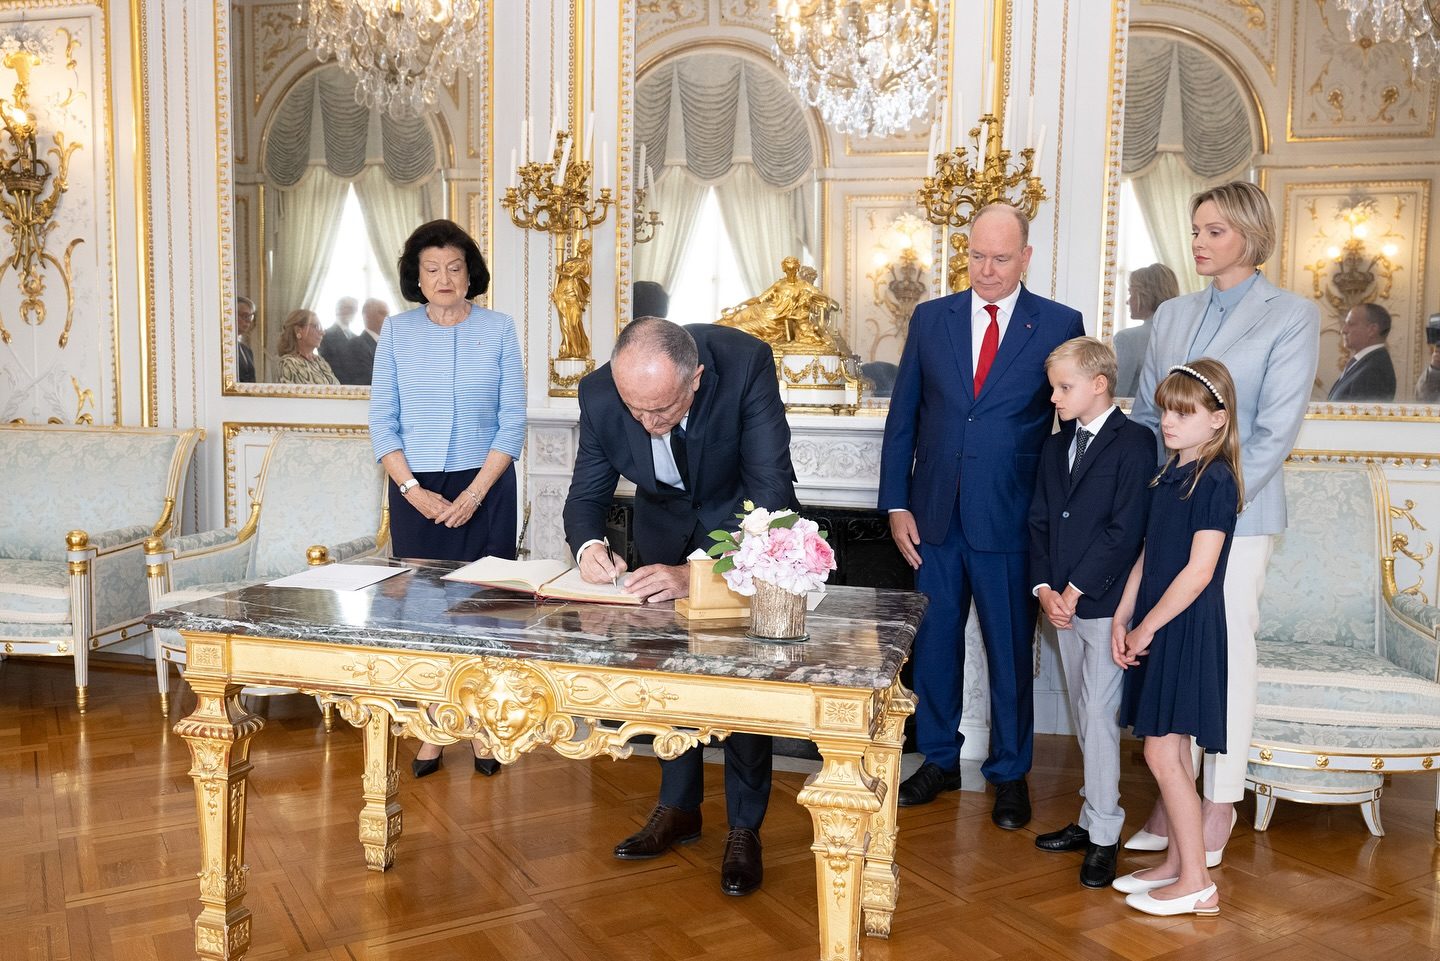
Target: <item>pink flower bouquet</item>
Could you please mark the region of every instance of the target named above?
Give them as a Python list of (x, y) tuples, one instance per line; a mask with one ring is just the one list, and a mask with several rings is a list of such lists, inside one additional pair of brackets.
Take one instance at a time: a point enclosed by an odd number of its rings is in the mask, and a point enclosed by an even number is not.
[(817, 524), (788, 509), (772, 512), (745, 501), (738, 532), (716, 530), (709, 535), (715, 542), (707, 553), (718, 558), (713, 570), (723, 575), (729, 587), (741, 596), (752, 596), (756, 593), (755, 581), (767, 582), (790, 594), (801, 595), (820, 587), (836, 567), (834, 553)]

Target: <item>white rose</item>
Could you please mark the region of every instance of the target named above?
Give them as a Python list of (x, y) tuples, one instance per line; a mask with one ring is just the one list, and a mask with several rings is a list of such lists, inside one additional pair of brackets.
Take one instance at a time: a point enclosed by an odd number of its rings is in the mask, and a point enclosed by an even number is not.
[(757, 508), (741, 520), (741, 529), (748, 536), (757, 536), (763, 534), (769, 527), (773, 515), (765, 509)]

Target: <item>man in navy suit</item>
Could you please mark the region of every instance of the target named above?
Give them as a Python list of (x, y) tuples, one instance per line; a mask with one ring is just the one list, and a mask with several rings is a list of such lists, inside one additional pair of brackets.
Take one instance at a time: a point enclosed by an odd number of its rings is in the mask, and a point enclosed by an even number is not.
[(1355, 402), (1394, 402), (1397, 382), (1394, 366), (1386, 343), (1392, 324), (1391, 315), (1382, 305), (1366, 303), (1353, 307), (1347, 314), (1341, 330), (1344, 347), (1352, 356), (1327, 395), (1328, 401)]
[[(640, 564), (623, 588), (654, 603), (688, 595), (687, 555), (709, 545), (708, 532), (733, 525), (744, 500), (771, 510), (798, 509), (789, 447), (790, 435), (769, 345), (741, 331), (705, 323), (683, 327), (654, 317), (633, 320), (619, 335), (610, 362), (583, 379), (579, 387), (579, 446), (563, 517), (566, 536), (585, 581), (607, 583), (626, 570), (625, 560), (611, 556), (605, 537), (605, 520), (621, 475), (635, 483), (634, 531)], [(721, 884), (725, 894), (744, 895), (758, 887), (763, 879), (759, 833), (771, 787), (771, 737), (736, 733), (724, 741), (726, 802), (730, 829), (723, 857)], [(662, 763), (660, 797), (644, 828), (615, 846), (615, 858), (654, 859), (674, 844), (693, 841), (700, 835), (703, 767), (700, 747)]]
[(987, 655), (991, 712), (990, 751), (981, 771), (996, 788), (992, 820), (1003, 829), (1021, 829), (1030, 819), (1030, 804), (1025, 778), (1031, 765), (1033, 736), (1032, 653), (1037, 607), (1027, 575), (1027, 513), (1034, 486), (1041, 445), (1053, 422), (1044, 360), (1057, 345), (1085, 333), (1079, 312), (1031, 293), (1019, 283), (1031, 258), (1026, 217), (1014, 207), (995, 203), (982, 209), (972, 223), (969, 253), (971, 289), (918, 305), (913, 316), (891, 399), (882, 452), (878, 507), (890, 512), (891, 533), (904, 558), (917, 570), (917, 587), (931, 603), (916, 639), (913, 658), (918, 744), (926, 763), (899, 788), (900, 805), (928, 804), (942, 790), (959, 790), (965, 624), (973, 596)]

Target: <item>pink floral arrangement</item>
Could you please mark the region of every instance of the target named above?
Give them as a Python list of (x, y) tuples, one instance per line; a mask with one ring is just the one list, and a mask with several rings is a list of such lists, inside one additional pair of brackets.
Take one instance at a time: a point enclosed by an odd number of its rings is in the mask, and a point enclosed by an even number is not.
[(833, 550), (815, 522), (801, 517), (789, 509), (772, 512), (745, 501), (738, 532), (716, 530), (709, 535), (716, 542), (707, 553), (718, 558), (713, 570), (723, 575), (729, 587), (741, 596), (754, 596), (756, 580), (770, 583), (789, 593), (800, 595), (819, 588), (836, 567)]

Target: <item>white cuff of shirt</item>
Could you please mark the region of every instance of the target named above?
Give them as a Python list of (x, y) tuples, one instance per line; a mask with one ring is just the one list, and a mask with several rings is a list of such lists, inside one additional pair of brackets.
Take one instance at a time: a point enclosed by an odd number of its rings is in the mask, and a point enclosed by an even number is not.
[(597, 544), (605, 545), (608, 549), (608, 541), (603, 539), (592, 539), (585, 542), (576, 552), (575, 559), (577, 568), (581, 562), (581, 557), (588, 547)]

